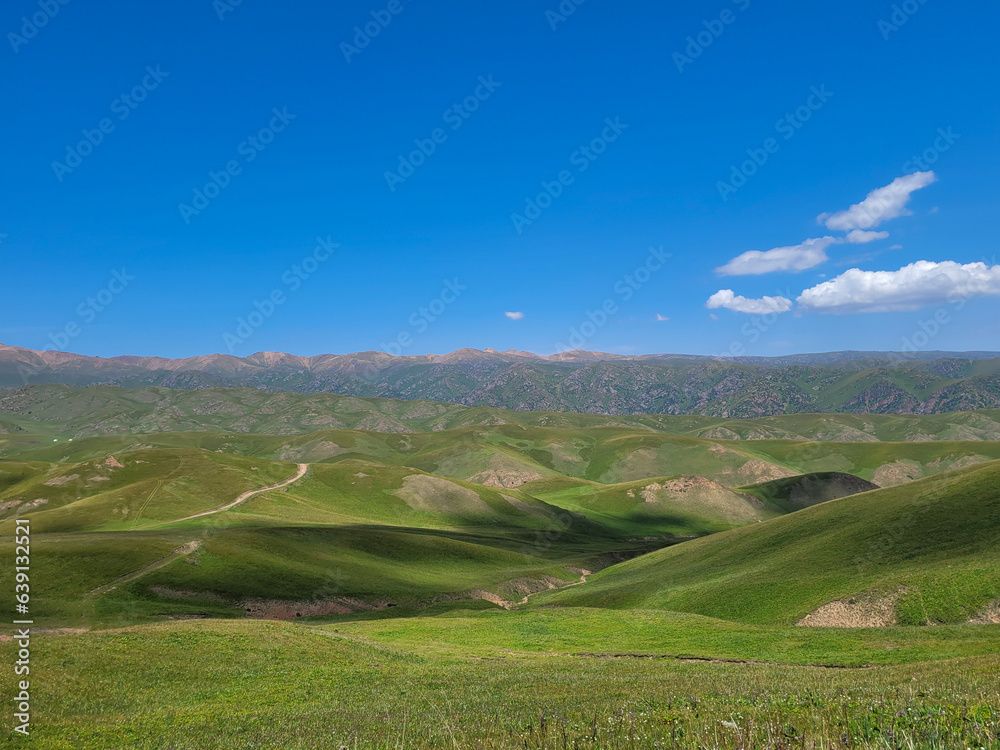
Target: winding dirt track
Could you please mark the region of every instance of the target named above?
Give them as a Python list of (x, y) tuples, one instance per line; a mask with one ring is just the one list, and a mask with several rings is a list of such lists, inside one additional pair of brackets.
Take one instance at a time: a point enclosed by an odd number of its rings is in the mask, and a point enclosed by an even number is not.
[(107, 584), (97, 587), (89, 592), (87, 596), (94, 596), (102, 594), (113, 589), (120, 584), (134, 580), (167, 565), (180, 557), (186, 557), (192, 554), (201, 547), (202, 541), (194, 540), (174, 549), (169, 555), (154, 561), (140, 569), (119, 577)]
[[(88, 596), (100, 595), (114, 588), (118, 585), (143, 576), (168, 564), (181, 557), (186, 557), (192, 554), (202, 546), (202, 540), (193, 540), (174, 549), (172, 553), (149, 564), (140, 569), (122, 576), (107, 584), (98, 587), (90, 591)], [(292, 476), (274, 484), (244, 492), (231, 502), (218, 508), (166, 523), (176, 523), (223, 512), (231, 509), (262, 493), (282, 488), (302, 478), (309, 468), (309, 464), (300, 463), (296, 473)]]
[(175, 523), (212, 515), (227, 511), (245, 502), (255, 496), (262, 493), (282, 488), (302, 478), (309, 468), (309, 464), (305, 463), (299, 463), (296, 474), (275, 484), (247, 491), (239, 495), (235, 500), (225, 505), (215, 509), (198, 513), (169, 523)]

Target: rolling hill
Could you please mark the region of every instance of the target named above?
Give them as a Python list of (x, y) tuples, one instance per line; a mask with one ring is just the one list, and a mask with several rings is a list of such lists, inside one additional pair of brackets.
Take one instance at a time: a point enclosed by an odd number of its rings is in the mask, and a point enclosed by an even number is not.
[(983, 617), (1000, 595), (1000, 460), (918, 481), (903, 487), (876, 490), (817, 505), (775, 519), (677, 545), (622, 564), (594, 576), (586, 586), (540, 597), (536, 602), (550, 605), (672, 610), (746, 623), (769, 624), (855, 625), (955, 623)]

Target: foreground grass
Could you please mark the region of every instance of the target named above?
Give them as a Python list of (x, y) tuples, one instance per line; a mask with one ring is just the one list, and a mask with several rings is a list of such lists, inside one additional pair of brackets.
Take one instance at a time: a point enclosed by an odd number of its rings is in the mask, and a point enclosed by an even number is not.
[[(532, 655), (487, 658), (397, 647), (346, 639), (314, 627), (247, 621), (206, 621), (163, 624), (72, 636), (37, 636), (32, 671), (35, 727), (29, 745), (34, 748), (118, 748), (198, 750), (202, 748), (655, 748), (915, 748), (1000, 747), (1000, 693), (996, 677), (1000, 656), (855, 669)], [(29, 747), (23, 738), (10, 734), (0, 745)], [(4, 681), (0, 699), (11, 698), (10, 681)]]
[(1000, 654), (1000, 628), (994, 625), (856, 629), (753, 626), (717, 620), (697, 615), (657, 611), (629, 611), (576, 608), (509, 611), (453, 611), (440, 616), (384, 619), (323, 624), (320, 628), (340, 637), (435, 656), (471, 656), (481, 658), (539, 655), (614, 658), (659, 658), (717, 660), (809, 666), (855, 667), (902, 664)]

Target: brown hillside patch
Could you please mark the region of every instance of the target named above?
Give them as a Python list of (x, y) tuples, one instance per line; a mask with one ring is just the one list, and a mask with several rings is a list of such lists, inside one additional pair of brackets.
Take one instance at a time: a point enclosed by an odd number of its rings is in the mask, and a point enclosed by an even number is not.
[(42, 483), (44, 486), (62, 486), (67, 484), (80, 478), (80, 474), (71, 474), (50, 479)]
[(972, 618), (968, 622), (972, 624), (1000, 624), (1000, 599), (993, 602)]
[(642, 488), (638, 493), (647, 504), (662, 506), (678, 506), (703, 512), (731, 523), (746, 523), (762, 520), (763, 516), (759, 503), (756, 499), (700, 476), (689, 475), (667, 480), (662, 483), (654, 482)]
[(533, 481), (544, 478), (544, 474), (530, 465), (501, 453), (495, 453), (489, 456), (487, 468), (467, 478), (467, 481), (492, 487), (504, 489), (512, 489)]
[(512, 489), (529, 482), (544, 478), (543, 474), (527, 470), (510, 470), (490, 469), (469, 477), (468, 481), (490, 487), (505, 489)]
[(250, 599), (240, 603), (247, 617), (255, 619), (284, 620), (294, 620), (300, 617), (346, 614), (363, 611), (380, 611), (394, 605), (389, 601), (367, 602), (353, 598), (340, 597), (324, 601), (301, 602), (276, 600)]
[(911, 482), (924, 476), (924, 470), (919, 462), (903, 459), (891, 464), (887, 464), (880, 467), (873, 474), (872, 481), (881, 487), (889, 487)]
[(424, 475), (411, 475), (404, 478), (403, 485), (395, 494), (406, 502), (413, 510), (460, 515), (493, 515), (493, 511), (479, 496), (476, 492), (439, 477)]
[(279, 454), (279, 459), (285, 461), (319, 462), (350, 451), (331, 441), (315, 440), (299, 446), (282, 445), (283, 453)]
[(743, 484), (751, 484), (769, 481), (794, 476), (794, 472), (777, 465), (769, 463), (759, 459), (751, 459), (738, 469), (737, 474), (740, 480), (746, 480)]
[(869, 593), (830, 602), (821, 606), (798, 621), (796, 626), (813, 627), (861, 628), (888, 627), (897, 624), (895, 605), (904, 588), (890, 594)]

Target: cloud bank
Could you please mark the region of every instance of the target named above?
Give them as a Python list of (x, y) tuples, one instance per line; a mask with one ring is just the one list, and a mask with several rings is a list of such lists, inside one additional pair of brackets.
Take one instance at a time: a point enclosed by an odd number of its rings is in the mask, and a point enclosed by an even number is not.
[(862, 271), (856, 268), (849, 270), (837, 277), (806, 290), (797, 299), (801, 311), (842, 314), (916, 310), (933, 304), (985, 296), (1000, 296), (1000, 265), (989, 266), (982, 262), (963, 265), (953, 261), (936, 262), (918, 261), (895, 271)]

